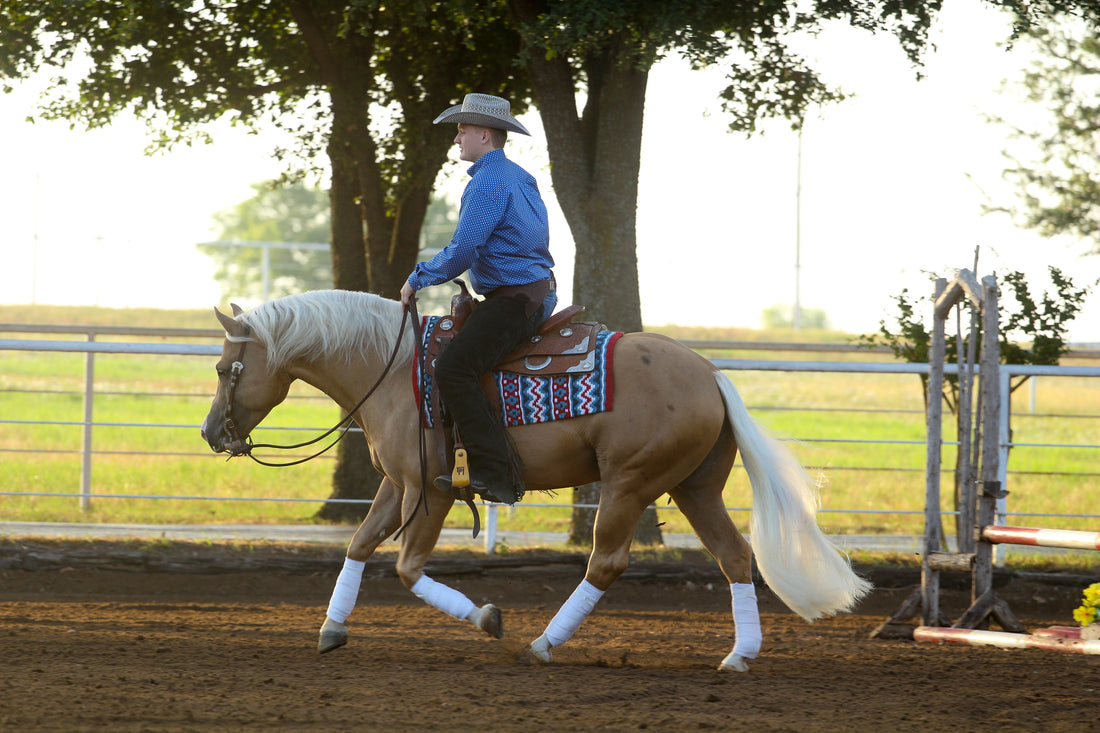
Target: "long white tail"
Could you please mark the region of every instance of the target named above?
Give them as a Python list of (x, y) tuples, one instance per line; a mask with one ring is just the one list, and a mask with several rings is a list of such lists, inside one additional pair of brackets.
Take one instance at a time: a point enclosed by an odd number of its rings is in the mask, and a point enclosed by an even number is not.
[(734, 385), (724, 373), (714, 372), (753, 491), (753, 509), (750, 527), (750, 538), (760, 571), (767, 584), (788, 607), (809, 621), (849, 609), (871, 590), (871, 584), (854, 573), (847, 558), (822, 533), (815, 520), (818, 503), (816, 486), (794, 455), (779, 440), (768, 434), (752, 419)]

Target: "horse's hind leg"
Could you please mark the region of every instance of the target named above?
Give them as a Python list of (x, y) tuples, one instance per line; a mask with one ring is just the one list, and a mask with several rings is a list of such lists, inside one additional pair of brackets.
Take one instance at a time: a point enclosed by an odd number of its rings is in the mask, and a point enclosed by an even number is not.
[(602, 489), (594, 527), (594, 542), (585, 577), (552, 619), (541, 636), (528, 645), (528, 651), (539, 661), (548, 662), (552, 660), (551, 648), (559, 646), (569, 640), (592, 611), (607, 589), (626, 568), (629, 561), (629, 550), (635, 527), (644, 509), (655, 497), (643, 497), (638, 494), (618, 489), (612, 483), (605, 483)]
[(751, 574), (751, 547), (736, 528), (725, 509), (722, 492), (736, 453), (736, 447), (730, 427), (727, 422), (718, 441), (707, 458), (694, 473), (670, 494), (699, 537), (704, 546), (715, 558), (730, 585), (735, 629), (735, 647), (718, 667), (723, 670), (748, 671), (747, 659), (754, 659), (763, 645), (756, 597)]

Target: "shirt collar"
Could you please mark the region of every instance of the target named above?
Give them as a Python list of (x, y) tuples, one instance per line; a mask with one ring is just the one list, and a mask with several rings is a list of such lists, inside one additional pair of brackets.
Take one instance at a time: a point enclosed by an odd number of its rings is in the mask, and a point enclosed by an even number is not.
[(469, 176), (473, 176), (483, 167), (490, 162), (499, 158), (503, 159), (505, 156), (503, 149), (495, 149), (486, 153), (481, 157), (472, 165), (468, 168), (467, 172)]

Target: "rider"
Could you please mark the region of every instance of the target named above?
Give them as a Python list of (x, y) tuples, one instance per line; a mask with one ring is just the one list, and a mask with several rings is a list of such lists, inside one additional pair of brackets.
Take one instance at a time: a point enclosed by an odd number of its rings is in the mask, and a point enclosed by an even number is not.
[[(505, 156), (503, 149), (509, 131), (527, 135), (531, 134), (510, 112), (510, 102), (495, 96), (473, 93), (466, 95), (462, 104), (446, 109), (433, 123), (457, 123), (458, 131), (455, 139), (461, 160), (472, 163), (467, 172), (471, 177), (462, 196), (458, 223), (450, 243), (428, 262), (419, 263), (401, 289), (401, 302), (407, 306), (417, 289), (453, 280), (468, 269), (473, 289), (485, 297), (437, 360), (434, 378), (469, 457), (471, 488), (484, 499), (513, 505), (523, 493), (522, 479), (512, 467), (510, 446), (500, 418), (492, 409), (480, 386), (480, 378), (507, 354), (536, 333), (539, 325), (552, 313), (557, 301), (549, 245), (547, 211), (533, 176)], [(449, 486), (449, 477), (440, 477), (435, 483)]]

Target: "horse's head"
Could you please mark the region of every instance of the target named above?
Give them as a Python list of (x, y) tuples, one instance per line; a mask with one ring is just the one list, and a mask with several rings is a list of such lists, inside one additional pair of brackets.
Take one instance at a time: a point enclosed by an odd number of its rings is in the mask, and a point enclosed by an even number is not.
[[(201, 427), (202, 436), (214, 451), (237, 455), (248, 452), (246, 442), (249, 434), (274, 407), (285, 399), (293, 379), (285, 370), (270, 370), (268, 364), (268, 350), (251, 335), (249, 327), (235, 318), (222, 313), (215, 308), (216, 315), (226, 332), (222, 355), (217, 364), (218, 386), (210, 410)], [(234, 316), (239, 316), (242, 310), (233, 304)]]

